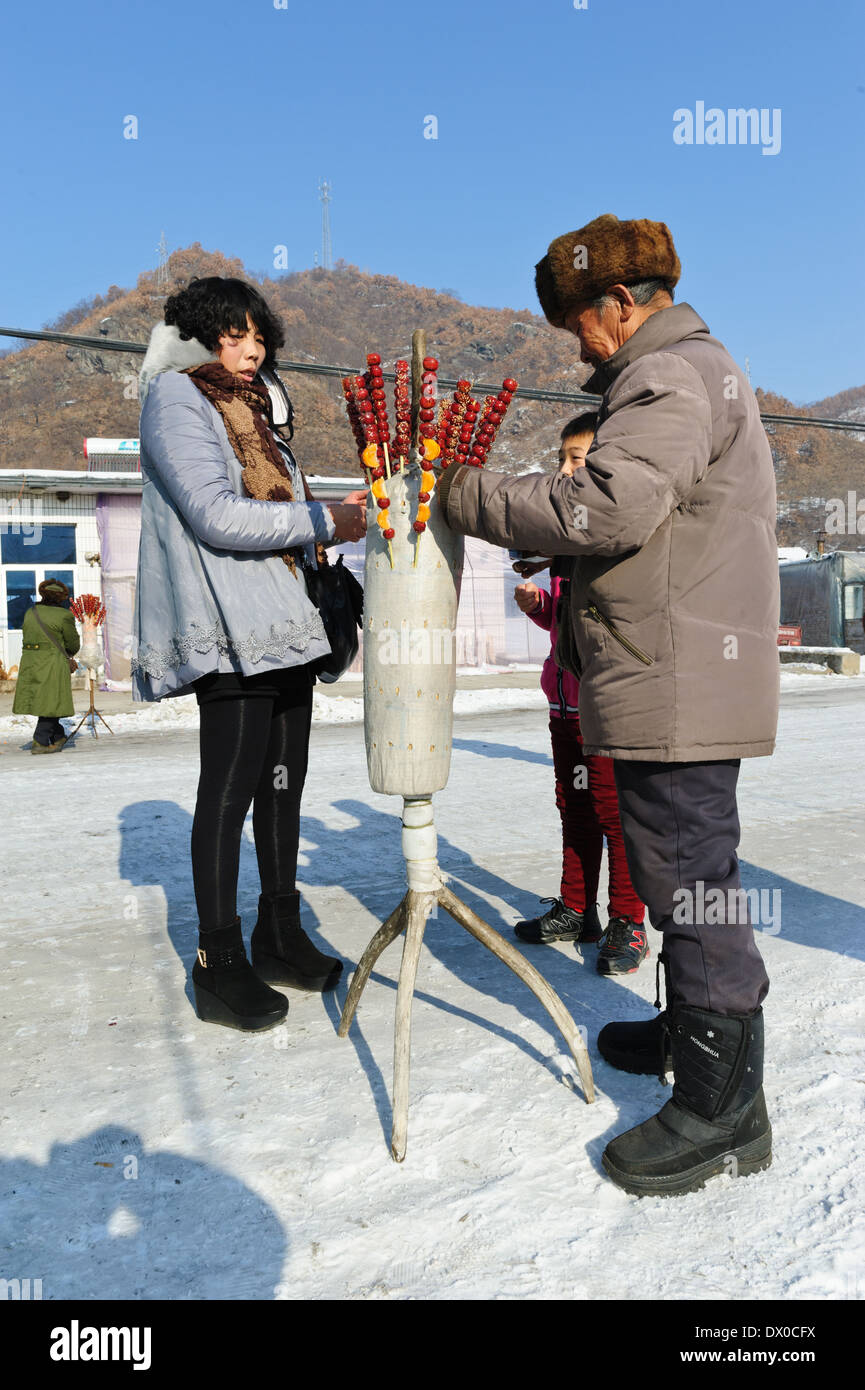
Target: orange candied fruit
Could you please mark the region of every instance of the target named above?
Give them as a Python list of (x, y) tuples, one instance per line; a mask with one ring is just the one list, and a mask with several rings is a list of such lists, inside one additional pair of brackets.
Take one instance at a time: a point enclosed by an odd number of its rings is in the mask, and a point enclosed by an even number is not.
[(389, 525), (388, 515), (386, 509), (379, 512), (375, 518), (376, 522), (382, 530), (388, 529)]
[(429, 520), (430, 516), (430, 509), (428, 505), (424, 504), (420, 504), (418, 507), (417, 516), (416, 520), (425, 522)]
[(422, 471), (421, 480), (421, 491), (432, 491), (435, 484), (435, 475), (432, 471)]
[(423, 456), (426, 461), (432, 461), (439, 457), (441, 450), (437, 441), (430, 438), (424, 439), (423, 450)]

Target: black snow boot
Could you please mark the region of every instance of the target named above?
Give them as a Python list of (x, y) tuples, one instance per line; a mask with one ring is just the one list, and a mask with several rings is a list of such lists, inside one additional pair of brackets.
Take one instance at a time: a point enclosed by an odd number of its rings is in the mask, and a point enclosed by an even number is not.
[(602, 930), (596, 904), (588, 905), (582, 913), (566, 906), (561, 898), (542, 898), (542, 902), (553, 904), (542, 916), (517, 922), (514, 928), (516, 936), (528, 944), (550, 944), (559, 942), (594, 943), (602, 938)]
[(652, 1019), (638, 1022), (615, 1022), (605, 1025), (598, 1037), (598, 1048), (604, 1060), (621, 1070), (634, 1074), (653, 1075), (666, 1082), (666, 1073), (672, 1069), (673, 1061), (666, 1016), (663, 1012)]
[(229, 926), (199, 933), (199, 947), (192, 974), (196, 1011), (200, 1019), (245, 1031), (258, 1031), (270, 1028), (283, 1021), (288, 1011), (288, 1002), (285, 996), (270, 988), (257, 974), (247, 959), (242, 939), (240, 918), (236, 918)]
[[(598, 1048), (603, 1058), (613, 1066), (633, 1074), (656, 1075), (666, 1085), (666, 1073), (674, 1068), (666, 1010), (655, 1017), (641, 1022), (611, 1022), (602, 1029), (598, 1037)], [(665, 976), (667, 1009), (673, 1001), (668, 960), (662, 949), (656, 962), (656, 993), (655, 1008), (661, 1010), (660, 987), (660, 970), (663, 965)]]
[(624, 1190), (637, 1195), (679, 1195), (701, 1189), (708, 1178), (726, 1172), (734, 1178), (766, 1169), (772, 1160), (772, 1135), (762, 1088), (764, 1031), (762, 1008), (747, 1016), (721, 1015), (677, 1002), (668, 1012), (675, 1078), (672, 1097), (654, 1117), (611, 1141), (601, 1159), (610, 1178)]
[(270, 983), (285, 985), (309, 992), (325, 992), (334, 988), (343, 969), (342, 960), (321, 953), (302, 929), (300, 923), (300, 893), (260, 895), (258, 918), (251, 939), (252, 962), (261, 977)]

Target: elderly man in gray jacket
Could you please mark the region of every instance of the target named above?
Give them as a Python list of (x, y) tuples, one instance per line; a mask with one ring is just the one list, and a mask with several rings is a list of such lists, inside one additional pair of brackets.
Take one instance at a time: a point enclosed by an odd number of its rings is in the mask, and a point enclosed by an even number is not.
[(535, 275), (538, 294), (548, 321), (579, 338), (582, 359), (596, 368), (585, 390), (602, 394), (599, 427), (585, 466), (572, 476), (535, 474), (517, 478), (465, 466), (443, 474), (438, 494), (452, 528), (499, 545), (574, 557), (569, 606), (581, 682), (580, 717), (586, 753), (613, 757), (627, 857), (633, 884), (663, 936), (667, 994), (665, 1013), (643, 1024), (609, 1023), (598, 1037), (602, 1056), (625, 1071), (649, 1074), (671, 1067), (676, 1078), (672, 1096), (658, 1114), (609, 1143), (602, 1160), (613, 1181), (632, 1193), (676, 1194), (694, 1190), (716, 1173), (747, 1174), (771, 1163), (771, 1131), (762, 1090), (764, 997), (769, 986), (739, 881), (736, 788), (740, 759), (773, 752), (778, 708), (776, 503), (773, 465), (754, 396), (740, 369), (690, 306), (672, 304), (681, 265), (665, 224), (604, 216), (552, 242)]

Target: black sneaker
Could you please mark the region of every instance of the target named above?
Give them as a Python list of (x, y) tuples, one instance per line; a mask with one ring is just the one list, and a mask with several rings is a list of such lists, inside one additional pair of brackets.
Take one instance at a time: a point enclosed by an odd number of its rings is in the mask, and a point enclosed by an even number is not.
[(634, 973), (649, 953), (645, 926), (623, 917), (610, 918), (598, 958), (597, 967), (598, 973), (609, 975), (614, 974)]
[(532, 944), (552, 944), (558, 942), (594, 943), (600, 941), (603, 935), (596, 904), (589, 905), (583, 913), (566, 907), (562, 899), (541, 898), (541, 902), (548, 902), (553, 905), (541, 916), (516, 923), (514, 929), (516, 935), (520, 940)]

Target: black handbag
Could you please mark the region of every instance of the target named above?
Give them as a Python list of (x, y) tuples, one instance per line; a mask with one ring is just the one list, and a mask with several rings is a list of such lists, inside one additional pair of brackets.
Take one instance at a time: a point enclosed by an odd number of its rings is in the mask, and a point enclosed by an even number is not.
[(350, 666), (359, 652), (358, 629), (362, 625), (363, 603), (363, 586), (346, 567), (341, 553), (335, 565), (328, 564), (317, 568), (303, 566), (309, 599), (318, 609), (332, 652), (311, 663), (313, 674), (324, 683), (332, 683), (338, 680)]

